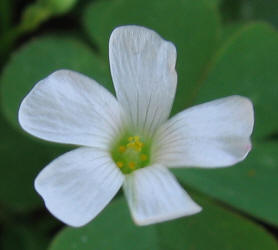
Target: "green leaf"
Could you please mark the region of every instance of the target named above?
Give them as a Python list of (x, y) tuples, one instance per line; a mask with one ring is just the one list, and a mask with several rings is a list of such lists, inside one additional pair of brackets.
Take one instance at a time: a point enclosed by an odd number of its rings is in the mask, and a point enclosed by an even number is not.
[(208, 4), (209, 4), (213, 7), (218, 8), (218, 7), (221, 3), (223, 0), (206, 0)]
[(85, 227), (76, 229), (72, 228), (67, 228), (61, 231), (56, 237), (50, 246), (50, 250), (61, 250), (65, 249), (70, 250), (119, 250), (117, 249), (126, 250), (135, 249), (146, 250), (150, 249), (163, 250), (190, 250), (194, 249), (203, 250), (213, 249), (242, 250), (252, 250), (256, 249), (273, 250), (277, 250), (278, 246), (273, 237), (260, 227), (246, 219), (218, 206), (214, 203), (199, 197), (196, 200), (203, 206), (203, 210), (200, 214), (171, 221), (151, 226), (139, 227), (132, 222), (123, 197), (111, 203), (98, 217)]
[(276, 250), (278, 249), (278, 245), (274, 238), (261, 227), (243, 217), (236, 214), (220, 206), (216, 203), (207, 200), (202, 197), (194, 197), (195, 201), (199, 203), (203, 208), (202, 212), (193, 216), (164, 223), (157, 226), (161, 250), (181, 250), (179, 249), (190, 250), (194, 249), (203, 250), (215, 249), (232, 250), (246, 250), (263, 249)]
[(132, 24), (141, 25), (153, 29), (157, 32), (164, 38), (171, 41), (176, 45), (178, 53), (177, 69), (179, 76), (179, 81), (176, 99), (175, 98), (174, 113), (189, 105), (190, 97), (195, 90), (195, 83), (199, 78), (205, 66), (208, 62), (219, 42), (219, 35), (220, 23), (218, 13), (215, 8), (205, 1), (179, 0), (164, 1), (158, 0), (119, 0), (117, 1), (101, 1), (89, 5), (86, 10), (84, 18), (84, 24), (87, 31), (93, 41), (97, 43), (101, 53), (108, 59), (108, 43), (110, 34), (115, 27), (122, 25)]
[(24, 250), (45, 250), (47, 246), (47, 238), (38, 231), (36, 231), (32, 228), (26, 226), (18, 225), (14, 224), (16, 225), (11, 225), (4, 227), (2, 232), (0, 244), (0, 248), (3, 250), (13, 250), (17, 249)]
[(0, 34), (3, 34), (9, 30), (11, 26), (11, 22), (12, 18), (11, 14), (12, 10), (12, 5), (13, 5), (12, 1), (8, 0), (2, 0), (0, 3), (0, 14), (1, 12), (0, 19)]
[(42, 203), (37, 193), (35, 192), (33, 184), (35, 178), (38, 173), (44, 166), (58, 155), (65, 151), (67, 148), (50, 144), (43, 144), (31, 140), (14, 129), (10, 127), (8, 123), (0, 116), (0, 131), (1, 145), (0, 143), (1, 160), (0, 171), (1, 169), (0, 182), (0, 200), (2, 205), (4, 205), (13, 210), (22, 211), (33, 209)]
[(261, 0), (246, 0), (248, 1), (243, 1), (241, 2), (242, 6), (242, 10), (241, 11), (244, 16), (245, 13), (246, 17), (244, 18), (249, 18), (255, 20), (261, 20), (270, 22), (272, 24), (278, 29), (278, 4), (277, 0), (269, 0), (265, 1)]
[(278, 94), (278, 76), (277, 72), (278, 64), (278, 36), (277, 32), (266, 24), (262, 24), (258, 23), (249, 25), (243, 28), (230, 39), (226, 43), (216, 54), (210, 65), (208, 65), (208, 71), (204, 81), (200, 82), (199, 90), (196, 103), (200, 103), (220, 97), (236, 94), (249, 97), (255, 105), (255, 116), (256, 120), (255, 125), (254, 137), (262, 137), (267, 136), (276, 131), (278, 126), (278, 118), (276, 110), (278, 103), (277, 92)]
[(124, 250), (148, 250), (146, 249), (158, 250), (156, 232), (154, 227), (136, 227), (130, 219), (130, 216), (124, 199), (121, 198), (114, 201), (105, 208), (101, 215), (100, 215), (89, 224), (81, 228), (67, 228), (58, 234), (51, 245), (50, 250), (61, 250), (65, 249), (70, 250)]
[(192, 187), (261, 219), (272, 224), (278, 225), (278, 216), (276, 212), (278, 208), (277, 194), (275, 192), (277, 184), (278, 174), (277, 163), (278, 165), (278, 145), (274, 143), (267, 143), (265, 138), (276, 132), (278, 127), (278, 120), (277, 111), (278, 101), (277, 97), (278, 89), (278, 76), (277, 72), (278, 64), (278, 35), (272, 28), (265, 24), (250, 24), (230, 38), (218, 52), (208, 69), (207, 75), (200, 84), (200, 88), (196, 99), (196, 103), (200, 103), (220, 97), (237, 94), (249, 97), (255, 105), (255, 125), (253, 137), (253, 149), (248, 157), (241, 163), (235, 167), (222, 169), (208, 170), (202, 169), (178, 170), (176, 172), (179, 177)]
[(222, 12), (225, 19), (227, 19), (247, 21), (253, 20), (254, 21), (266, 21), (270, 23), (278, 28), (278, 4), (277, 0), (243, 0), (245, 1), (237, 0), (225, 0), (222, 8)]
[(240, 32), (246, 25), (246, 23), (244, 22), (231, 22), (223, 26), (222, 33), (222, 44), (223, 44), (229, 40), (233, 36), (238, 32)]
[(278, 161), (278, 142), (273, 142), (271, 143), (267, 143), (255, 144), (249, 156), (241, 163), (236, 166), (230, 168), (212, 169), (176, 169), (175, 172), (180, 179), (189, 185), (205, 193), (241, 210), (242, 210), (271, 224), (278, 225), (278, 202), (277, 197)]
[(102, 83), (105, 83), (107, 88), (112, 88), (111, 82), (109, 76), (103, 63), (93, 52), (90, 48), (77, 39), (68, 37), (60, 37), (57, 35), (55, 36), (41, 37), (26, 44), (19, 50), (15, 52), (15, 53), (5, 67), (0, 81), (2, 85), (1, 93), (3, 110), (5, 115), (14, 126), (18, 127), (17, 116), (20, 103), (25, 95), (30, 91), (34, 84), (54, 71), (62, 68), (74, 70), (85, 74)]

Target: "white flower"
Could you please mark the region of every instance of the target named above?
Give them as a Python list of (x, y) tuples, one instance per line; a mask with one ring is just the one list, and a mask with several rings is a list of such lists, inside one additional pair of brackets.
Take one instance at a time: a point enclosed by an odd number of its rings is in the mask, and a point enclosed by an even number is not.
[(59, 157), (41, 171), (35, 181), (35, 188), (43, 198), (47, 207), (52, 214), (70, 226), (82, 226), (94, 218), (110, 201), (122, 185), (134, 222), (139, 225), (146, 225), (197, 213), (201, 209), (189, 196), (178, 183), (175, 178), (166, 167), (220, 167), (232, 165), (244, 159), (251, 148), (250, 137), (253, 127), (253, 105), (246, 97), (232, 96), (216, 100), (184, 110), (167, 121), (175, 94), (177, 79), (175, 68), (176, 50), (173, 44), (164, 40), (155, 32), (145, 28), (136, 26), (124, 26), (115, 29), (111, 35), (109, 45), (110, 66), (117, 99), (97, 82), (83, 75), (69, 70), (59, 70), (37, 83), (21, 104), (19, 112), (19, 121), (24, 130), (37, 137), (50, 141), (82, 146)]

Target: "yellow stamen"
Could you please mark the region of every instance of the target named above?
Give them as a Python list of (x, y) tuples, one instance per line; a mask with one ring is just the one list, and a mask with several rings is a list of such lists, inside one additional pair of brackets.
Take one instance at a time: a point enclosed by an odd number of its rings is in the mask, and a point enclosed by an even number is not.
[(133, 162), (129, 162), (128, 164), (131, 169), (134, 169), (135, 167), (135, 163)]
[(133, 136), (135, 137), (130, 137), (128, 138), (129, 144), (128, 142), (127, 147), (134, 150), (138, 152), (141, 152), (142, 148), (144, 144), (140, 141), (140, 137), (138, 136)]
[(146, 161), (147, 159), (147, 155), (146, 154), (142, 154), (140, 157), (140, 158), (142, 161)]
[(133, 139), (134, 137), (134, 141), (140, 141), (140, 137), (138, 136), (134, 136)]
[(133, 137), (129, 137), (128, 140), (130, 142), (134, 140)]
[(122, 168), (123, 166), (123, 162), (119, 161), (116, 162), (116, 163), (119, 168)]
[(147, 141), (145, 146), (145, 138), (137, 135), (134, 136), (127, 137), (123, 137), (120, 141), (113, 150), (112, 153), (112, 157), (115, 162), (117, 166), (124, 174), (128, 174), (136, 170), (144, 167), (148, 165), (150, 156), (148, 154), (149, 148), (149, 144), (148, 146)]
[(125, 146), (121, 146), (118, 148), (119, 152), (124, 153), (126, 151), (126, 147)]

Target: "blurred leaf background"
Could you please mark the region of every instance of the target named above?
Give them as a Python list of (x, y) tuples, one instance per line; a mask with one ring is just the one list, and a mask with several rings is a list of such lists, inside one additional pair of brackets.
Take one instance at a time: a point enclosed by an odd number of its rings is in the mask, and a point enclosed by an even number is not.
[[(278, 113), (278, 0), (79, 0), (0, 0), (0, 7), (0, 141), (0, 249), (7, 250), (19, 249), (24, 250), (181, 250), (278, 250)], [(178, 88), (173, 110), (173, 114), (189, 106), (221, 97), (237, 94), (247, 96), (253, 101), (255, 108), (255, 125), (253, 137), (253, 149), (245, 161), (231, 168), (217, 169), (179, 169), (173, 171), (179, 180), (194, 198), (198, 202), (204, 207), (200, 214), (151, 226), (136, 227), (131, 219), (121, 192), (96, 219), (86, 226), (78, 229), (66, 227), (48, 213), (33, 186), (33, 179), (43, 167), (57, 156), (71, 149), (71, 147), (52, 144), (32, 138), (20, 129), (17, 119), (18, 105), (35, 83), (57, 69), (66, 68), (81, 72), (95, 79), (113, 92), (113, 86), (109, 70), (108, 53), (108, 40), (111, 32), (115, 27), (127, 24), (142, 25), (153, 29), (166, 39), (171, 41), (176, 45), (178, 53), (177, 67), (178, 77)]]

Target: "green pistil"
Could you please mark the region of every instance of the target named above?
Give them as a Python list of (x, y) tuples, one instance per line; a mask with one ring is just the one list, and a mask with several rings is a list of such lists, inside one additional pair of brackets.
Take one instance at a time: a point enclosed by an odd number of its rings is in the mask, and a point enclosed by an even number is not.
[(119, 168), (124, 174), (128, 174), (136, 170), (147, 166), (150, 162), (150, 143), (149, 143), (141, 137), (136, 135), (137, 136), (124, 136), (112, 147), (111, 154), (114, 161)]

